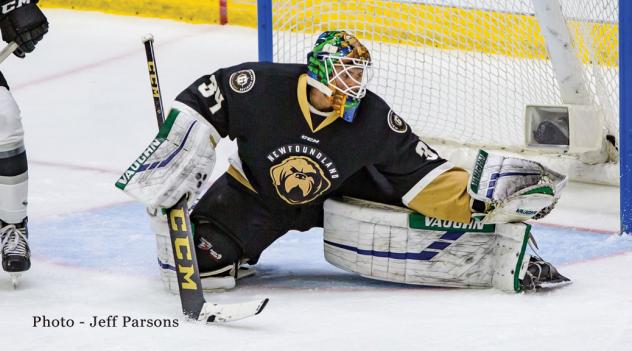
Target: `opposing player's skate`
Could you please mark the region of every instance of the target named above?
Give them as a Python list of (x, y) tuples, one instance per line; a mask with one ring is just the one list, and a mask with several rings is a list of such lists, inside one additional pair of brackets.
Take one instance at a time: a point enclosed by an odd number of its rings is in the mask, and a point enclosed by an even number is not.
[(8, 224), (0, 221), (0, 236), (1, 248), (2, 266), (4, 270), (10, 274), (13, 286), (16, 288), (21, 274), (29, 269), (31, 265), (30, 258), (30, 251), (28, 243), (28, 238), (27, 219), (25, 218), (21, 223), (13, 224)]

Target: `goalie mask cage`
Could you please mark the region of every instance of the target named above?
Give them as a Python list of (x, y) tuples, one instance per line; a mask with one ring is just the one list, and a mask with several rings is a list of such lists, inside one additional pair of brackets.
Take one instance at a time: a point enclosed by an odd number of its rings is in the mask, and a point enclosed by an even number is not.
[[(632, 111), (632, 102), (625, 98), (630, 84), (625, 66), (632, 54), (620, 37), (626, 37), (632, 14), (632, 2), (621, 0), (258, 0), (259, 60), (286, 63), (304, 63), (318, 34), (326, 30), (347, 30), (356, 35), (370, 50), (374, 63), (374, 73), (369, 88), (385, 99), (389, 105), (411, 125), (413, 130), (452, 160), (463, 152), (447, 153), (441, 148), (470, 150), (472, 155), (478, 148), (515, 152), (537, 160), (570, 175), (571, 179), (620, 186), (620, 210), (621, 232), (632, 231), (632, 152), (626, 144), (632, 133), (626, 119)], [(528, 149), (525, 144), (526, 107), (531, 106), (587, 106), (589, 119), (580, 123), (585, 129), (568, 133), (579, 141), (597, 136), (603, 141), (602, 159), (586, 161), (581, 155)]]

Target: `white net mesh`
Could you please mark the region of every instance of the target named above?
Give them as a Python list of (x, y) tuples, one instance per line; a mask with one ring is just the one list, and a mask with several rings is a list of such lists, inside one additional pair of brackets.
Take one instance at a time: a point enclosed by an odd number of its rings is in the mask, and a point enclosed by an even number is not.
[(603, 109), (605, 122), (608, 133), (618, 137), (619, 129), (619, 79), (618, 58), (618, 0), (560, 0), (564, 14), (568, 20), (568, 24), (571, 29), (576, 46), (584, 64), (584, 75), (589, 89), (592, 93), (593, 103)]
[[(488, 147), (518, 149), (523, 144), (525, 104), (556, 105), (562, 103), (561, 97), (531, 0), (430, 0), (396, 1), (374, 0), (273, 0), (274, 22), (273, 52), (275, 62), (304, 62), (318, 34), (325, 30), (346, 29), (357, 35), (369, 47), (376, 66), (375, 75), (369, 87), (387, 101), (424, 138)], [(593, 103), (603, 111), (608, 134), (618, 135), (618, 9), (617, 0), (560, 0), (568, 26), (573, 36)]]

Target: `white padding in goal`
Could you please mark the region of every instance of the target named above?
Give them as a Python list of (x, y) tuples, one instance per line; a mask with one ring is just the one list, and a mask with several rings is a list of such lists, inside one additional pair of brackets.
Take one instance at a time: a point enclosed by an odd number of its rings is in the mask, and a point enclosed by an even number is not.
[(402, 208), (365, 201), (345, 198), (344, 200), (326, 200), (324, 208), (324, 223), (325, 257), (328, 262), (340, 268), (369, 278), (400, 283), (445, 287), (497, 288), (508, 291), (519, 291), (518, 280), (523, 278), (529, 258), (525, 251), (530, 226), (523, 224), (508, 224), (486, 225), (476, 222), (465, 224), (423, 216)]

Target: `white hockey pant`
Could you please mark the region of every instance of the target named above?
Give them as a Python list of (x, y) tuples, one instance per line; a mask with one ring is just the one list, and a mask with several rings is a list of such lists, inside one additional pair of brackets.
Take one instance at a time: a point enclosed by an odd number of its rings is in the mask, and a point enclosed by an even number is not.
[(0, 220), (6, 223), (19, 223), (26, 217), (27, 211), (28, 176), (26, 166), (16, 166), (16, 157), (25, 153), (24, 141), (24, 134), (21, 121), (20, 110), (12, 95), (7, 88), (0, 86)]

